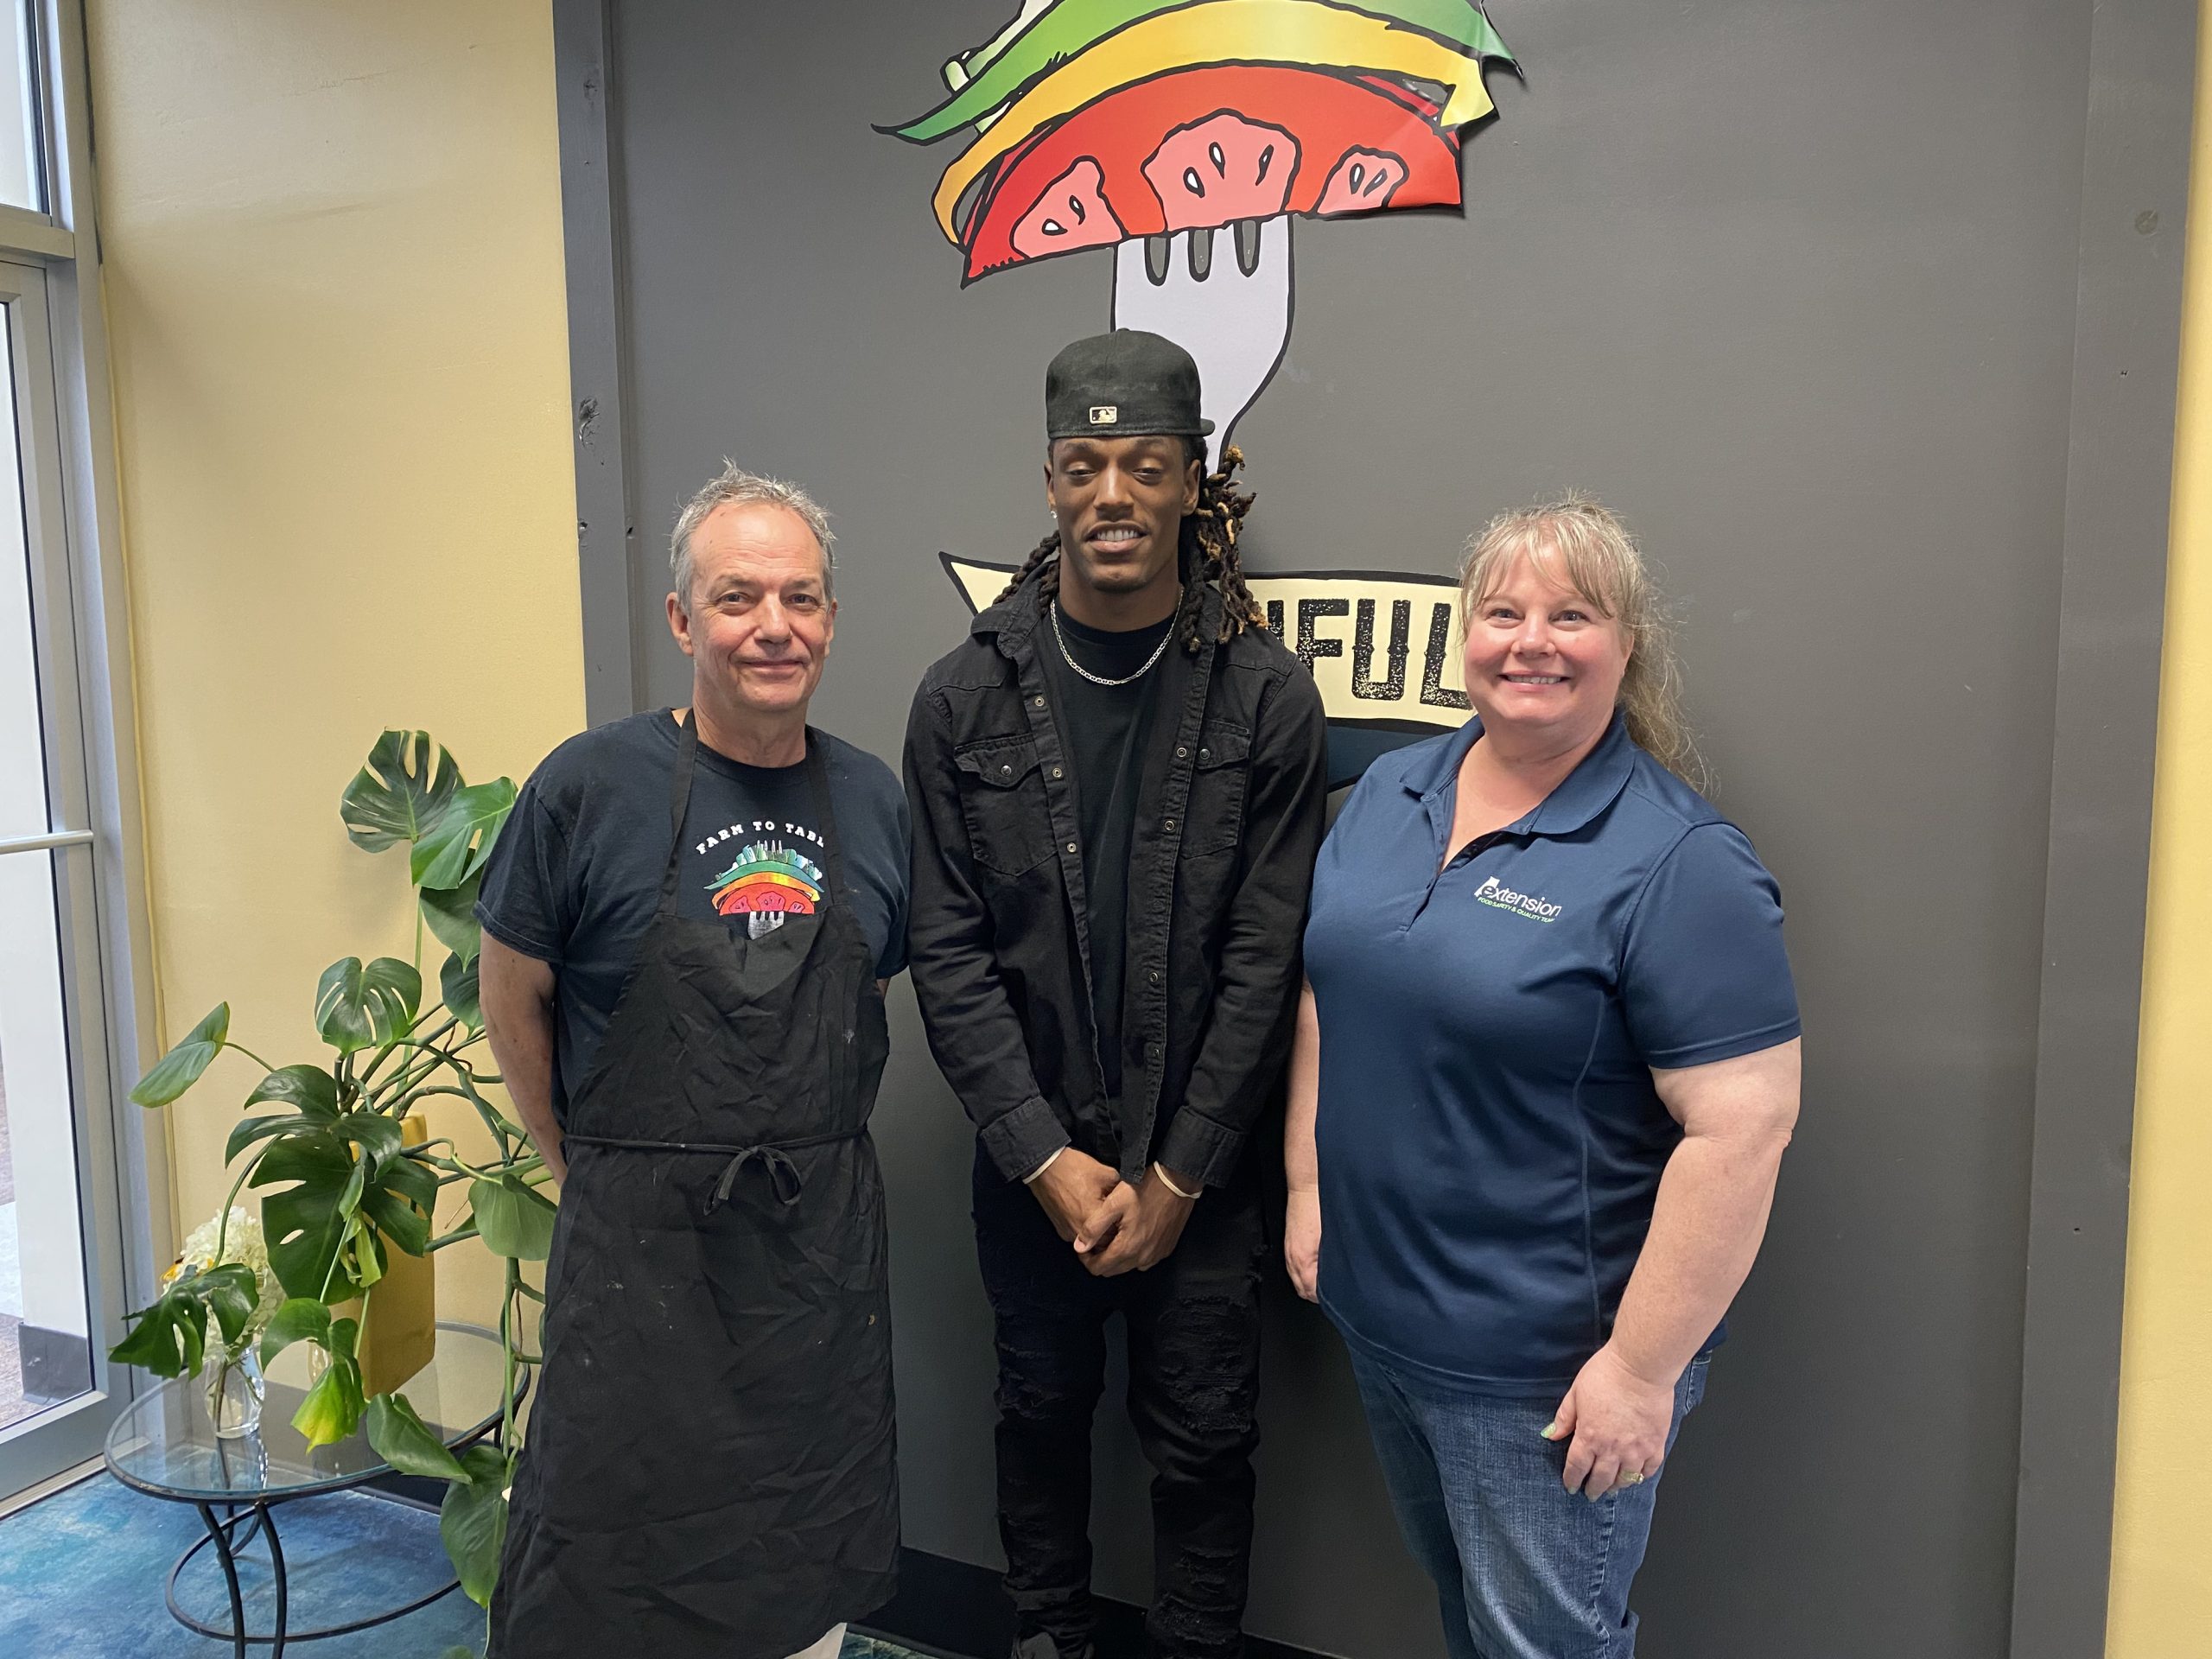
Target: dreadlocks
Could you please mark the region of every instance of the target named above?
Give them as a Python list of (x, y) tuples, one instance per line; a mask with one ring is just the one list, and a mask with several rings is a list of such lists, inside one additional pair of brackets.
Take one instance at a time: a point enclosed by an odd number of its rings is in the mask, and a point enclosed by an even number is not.
[[(1232, 483), (1244, 460), (1240, 448), (1231, 444), (1224, 450), (1221, 468), (1203, 478), (1196, 507), (1183, 518), (1179, 557), (1185, 580), (1176, 620), (1187, 652), (1198, 652), (1205, 588), (1210, 584), (1221, 593), (1224, 603), (1217, 639), (1223, 644), (1249, 627), (1266, 627), (1266, 614), (1249, 593), (1236, 547), (1242, 524), (1255, 497), (1236, 490)], [(1023, 582), (1041, 571), (1038, 586), (1040, 609), (1051, 607), (1060, 586), (1059, 535), (1057, 528), (1043, 538), (998, 598), (1001, 603), (1014, 595)], [(1204, 465), (1205, 452), (1203, 439), (1185, 437), (1188, 457)]]

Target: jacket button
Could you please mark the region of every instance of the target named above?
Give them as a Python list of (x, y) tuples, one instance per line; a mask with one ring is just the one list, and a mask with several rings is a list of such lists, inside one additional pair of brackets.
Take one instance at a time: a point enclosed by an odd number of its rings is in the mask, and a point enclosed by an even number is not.
[(1076, 854), (1078, 850), (1077, 843), (1071, 842), (1066, 843), (1066, 852), (1071, 855)]
[(1063, 777), (1063, 769), (1058, 766), (1054, 766), (1051, 771), (1051, 777), (1057, 780)]
[(1202, 747), (1199, 752), (1199, 759), (1202, 762), (1210, 759), (1210, 749)]
[(1147, 979), (1150, 984), (1156, 986), (1160, 983), (1161, 976), (1160, 970), (1156, 969), (1147, 970)]
[(1177, 827), (1177, 821), (1172, 817), (1164, 821), (1164, 828), (1167, 832), (1172, 833), (1175, 831)]
[(1033, 706), (1041, 709), (1046, 706), (1046, 697), (1041, 695), (1037, 695), (1033, 698)]
[(1179, 745), (1175, 751), (1176, 756), (1179, 760), (1188, 758), (1189, 752), (1186, 747)]
[(1012, 771), (1011, 764), (1002, 764), (1001, 769), (1002, 774), (1010, 775)]

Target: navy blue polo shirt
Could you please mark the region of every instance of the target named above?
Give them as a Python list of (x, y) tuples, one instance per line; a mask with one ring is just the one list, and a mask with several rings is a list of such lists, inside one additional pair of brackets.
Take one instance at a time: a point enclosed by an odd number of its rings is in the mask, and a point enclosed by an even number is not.
[(1619, 720), (1543, 804), (1518, 823), (1473, 842), (1443, 869), (1460, 763), (1481, 734), (1480, 722), (1385, 755), (1368, 769), (1325, 841), (1316, 872), (1304, 951), (1321, 1029), (1317, 1134), (1323, 1220), (1319, 1297), (1349, 1342), (1382, 1362), (1478, 1392), (1508, 1395), (1561, 1392), (1605, 1340), (1648, 1230), (1662, 1170), (1682, 1135), (1656, 1093), (1649, 1070), (1699, 1066), (1784, 1043), (1800, 1032), (1777, 887), (1740, 831), (1631, 741)]

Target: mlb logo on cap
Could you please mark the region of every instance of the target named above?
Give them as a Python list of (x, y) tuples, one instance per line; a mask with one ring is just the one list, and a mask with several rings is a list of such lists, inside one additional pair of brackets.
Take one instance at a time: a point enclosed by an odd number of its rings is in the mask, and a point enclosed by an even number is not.
[(1118, 406), (1110, 404), (1091, 406), (1089, 411), (1090, 423), (1094, 426), (1117, 424), (1119, 416)]

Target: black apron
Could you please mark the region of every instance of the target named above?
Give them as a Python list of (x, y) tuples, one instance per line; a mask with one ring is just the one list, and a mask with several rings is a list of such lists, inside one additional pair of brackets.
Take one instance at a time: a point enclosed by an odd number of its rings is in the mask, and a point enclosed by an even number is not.
[(687, 715), (671, 783), (672, 849), (656, 913), (563, 1129), (569, 1164), (548, 1268), (543, 1366), (514, 1488), (488, 1651), (519, 1659), (654, 1655), (655, 1659), (781, 1659), (890, 1599), (899, 1539), (881, 1176), (866, 1127), (888, 1051), (885, 1005), (846, 879), (819, 736), (809, 730), (806, 766), (826, 843), (827, 906), (752, 938), (677, 913), (677, 868), (698, 739)]

